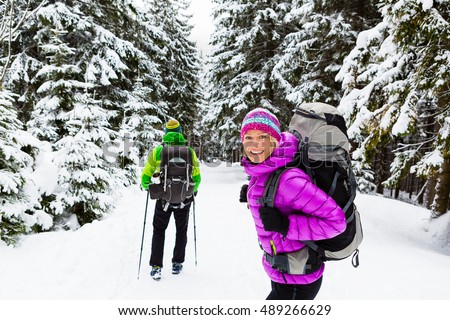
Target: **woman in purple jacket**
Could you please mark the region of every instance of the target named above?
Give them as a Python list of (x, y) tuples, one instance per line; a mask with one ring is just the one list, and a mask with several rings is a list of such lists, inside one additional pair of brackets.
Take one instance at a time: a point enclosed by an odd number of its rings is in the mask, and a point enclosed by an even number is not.
[(244, 185), (241, 191), (241, 202), (246, 201), (254, 219), (258, 238), (264, 253), (262, 261), (265, 270), (271, 280), (272, 290), (268, 296), (267, 300), (311, 300), (315, 298), (321, 286), (324, 264), (314, 251), (305, 246), (303, 241), (324, 239), (331, 238), (341, 233), (347, 227), (344, 213), (334, 200), (311, 182), (307, 174), (298, 168), (292, 168), (283, 173), (275, 197), (273, 208), (262, 206), (259, 201), (263, 195), (266, 181), (273, 171), (292, 162), (299, 142), (295, 136), (287, 132), (281, 133), (278, 119), (266, 109), (258, 108), (248, 113), (243, 121), (240, 133), (244, 148), (244, 156), (242, 163), (246, 172), (251, 178), (248, 185)]

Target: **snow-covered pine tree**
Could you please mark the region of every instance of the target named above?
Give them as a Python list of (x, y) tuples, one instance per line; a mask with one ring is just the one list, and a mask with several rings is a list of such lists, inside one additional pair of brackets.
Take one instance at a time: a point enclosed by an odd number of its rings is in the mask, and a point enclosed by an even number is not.
[(285, 93), (289, 101), (295, 106), (305, 102), (321, 101), (337, 106), (342, 96), (341, 84), (335, 81), (335, 77), (341, 66), (344, 58), (354, 46), (359, 32), (375, 25), (378, 15), (373, 1), (352, 0), (338, 1), (310, 0), (294, 0), (284, 22), (290, 31), (280, 47), (280, 56), (274, 71), (273, 76), (279, 86)]
[[(449, 6), (442, 2), (419, 2), (411, 0), (400, 2), (387, 0), (382, 2), (381, 12), (384, 20), (374, 28), (363, 32), (359, 35), (356, 47), (347, 58), (338, 76), (343, 82), (346, 93), (339, 107), (351, 123), (349, 133), (358, 145), (356, 155), (358, 160), (370, 165), (381, 149), (389, 145), (393, 148), (394, 158), (391, 162), (391, 177), (383, 184), (388, 187), (401, 188), (400, 180), (411, 174), (422, 176), (426, 179), (432, 179), (437, 173), (439, 184), (428, 183), (435, 193), (434, 200), (433, 211), (438, 215), (447, 212), (449, 197), (448, 160), (449, 148), (449, 95), (448, 88), (450, 79)], [(423, 183), (416, 186), (422, 190)]]
[(81, 11), (98, 24), (93, 29), (98, 45), (91, 48), (89, 54), (83, 57), (89, 61), (85, 76), (97, 85), (96, 90), (98, 97), (102, 97), (105, 108), (116, 111), (116, 117), (111, 121), (112, 129), (121, 133), (121, 140), (117, 141), (121, 147), (117, 155), (118, 165), (123, 168), (127, 169), (127, 175), (134, 180), (136, 166), (154, 142), (155, 138), (160, 136), (160, 124), (167, 115), (167, 105), (163, 97), (166, 91), (162, 81), (161, 65), (158, 64), (158, 59), (163, 53), (160, 47), (160, 35), (162, 31), (155, 27), (152, 22), (152, 14), (149, 10), (149, 1), (106, 0), (99, 4), (96, 0), (88, 3), (80, 2)]
[(42, 211), (33, 209), (39, 206), (38, 199), (33, 198), (36, 188), (32, 181), (31, 172), (35, 162), (34, 156), (38, 148), (38, 141), (32, 137), (23, 130), (23, 124), (19, 121), (13, 105), (14, 95), (3, 88), (0, 92), (0, 240), (8, 244), (15, 244), (19, 236), (28, 233), (34, 228), (37, 230), (48, 230), (52, 225), (52, 218)]
[(25, 125), (18, 119), (18, 113), (15, 107), (15, 103), (18, 96), (7, 89), (7, 82), (18, 80), (14, 77), (21, 73), (22, 69), (18, 67), (19, 63), (14, 64), (14, 48), (24, 24), (28, 22), (43, 3), (43, 1), (6, 0), (0, 3), (1, 20), (0, 27), (0, 47), (2, 48), (0, 58), (0, 188), (0, 241), (15, 245), (20, 235), (33, 231), (48, 230), (52, 225), (52, 218), (43, 211), (39, 210), (38, 189), (34, 183), (31, 172), (35, 164), (35, 158), (39, 152), (39, 142), (23, 130)]
[[(48, 141), (54, 143), (67, 134), (65, 127), (65, 122), (62, 115), (73, 108), (74, 100), (74, 94), (93, 87), (84, 82), (81, 74), (81, 69), (74, 64), (73, 57), (75, 54), (75, 49), (68, 46), (62, 39), (67, 34), (67, 30), (58, 29), (62, 26), (48, 20), (43, 23), (49, 23), (40, 30), (35, 38), (39, 46), (41, 53), (46, 59), (42, 67), (36, 74), (32, 81), (37, 86), (36, 95), (36, 103), (31, 114), (31, 119), (27, 124), (28, 131), (41, 140)], [(42, 17), (40, 12), (38, 17)]]
[(41, 55), (45, 56), (44, 65), (36, 74), (32, 81), (38, 86), (37, 93), (37, 101), (30, 120), (27, 124), (29, 132), (40, 139), (53, 143), (53, 149), (55, 153), (54, 162), (58, 169), (58, 186), (46, 207), (53, 215), (64, 218), (59, 220), (64, 220), (72, 215), (76, 216), (79, 224), (85, 224), (101, 217), (107, 213), (113, 199), (111, 195), (117, 177), (112, 169), (105, 160), (102, 148), (115, 134), (109, 128), (109, 120), (114, 116), (113, 112), (103, 109), (101, 102), (92, 98), (95, 91), (95, 84), (85, 81), (82, 71), (76, 64), (75, 57), (77, 51), (66, 43), (68, 31), (64, 28), (71, 25), (66, 19), (67, 8), (61, 5), (57, 8), (45, 7), (38, 12), (38, 18), (42, 26), (35, 38), (40, 50)]
[(209, 101), (210, 111), (205, 121), (215, 134), (211, 139), (220, 143), (221, 155), (215, 155), (228, 160), (238, 160), (240, 145), (238, 134), (241, 122), (246, 113), (256, 107), (265, 107), (284, 119), (286, 114), (282, 112), (285, 108), (285, 99), (276, 89), (271, 78), (272, 71), (275, 64), (274, 57), (286, 31), (280, 23), (288, 9), (289, 3), (285, 1), (215, 0), (214, 16), (216, 28), (212, 36), (213, 49), (208, 60)]
[[(355, 47), (344, 60), (343, 65), (336, 77), (337, 80), (342, 82), (344, 93), (343, 97), (338, 108), (346, 119), (349, 126), (348, 130), (349, 138), (356, 144), (356, 148), (352, 153), (353, 159), (360, 164), (355, 167), (360, 169), (356, 171), (360, 190), (366, 192), (373, 191), (377, 186), (374, 185), (376, 177), (380, 175), (379, 172), (373, 172), (373, 161), (377, 154), (374, 147), (372, 152), (366, 152), (366, 148), (360, 146), (367, 142), (366, 138), (371, 134), (372, 127), (378, 127), (375, 123), (371, 124), (371, 111), (376, 110), (383, 104), (377, 84), (365, 87), (375, 76), (378, 68), (381, 64), (382, 58), (377, 56), (378, 52), (383, 41), (387, 36), (387, 23), (381, 22), (376, 26), (359, 34)], [(374, 92), (372, 96), (372, 88)]]
[[(134, 184), (138, 169), (136, 165), (142, 167), (145, 163), (148, 151), (161, 142), (161, 138), (163, 134), (163, 122), (168, 116), (168, 104), (165, 97), (167, 90), (163, 83), (163, 71), (164, 66), (160, 64), (161, 59), (166, 53), (163, 37), (164, 33), (154, 22), (154, 16), (149, 1), (124, 1), (121, 9), (116, 12), (117, 17), (112, 20), (117, 20), (120, 28), (112, 24), (111, 28), (116, 27), (118, 33), (122, 34), (123, 39), (133, 44), (142, 54), (135, 57), (129, 61), (124, 57), (124, 63), (131, 66), (128, 75), (131, 85), (129, 89), (123, 91), (123, 104), (118, 112), (121, 120), (119, 132), (121, 139), (112, 144), (119, 147), (115, 149), (117, 166), (125, 170), (129, 181)], [(122, 28), (126, 28), (127, 32), (123, 33)]]
[(75, 215), (81, 225), (100, 218), (107, 214), (114, 202), (114, 192), (120, 184), (117, 178), (121, 177), (119, 169), (109, 165), (102, 148), (116, 133), (109, 129), (110, 112), (102, 108), (102, 101), (93, 99), (89, 93), (74, 93), (74, 103), (71, 110), (61, 115), (65, 123), (64, 130), (68, 132), (55, 143), (55, 152), (54, 161), (58, 168), (58, 187), (55, 200), (50, 204), (56, 215), (60, 215), (64, 218), (70, 218), (66, 215)]
[(121, 139), (116, 144), (116, 165), (120, 168), (125, 170), (128, 177), (128, 181), (135, 181), (138, 174), (136, 164), (142, 167), (145, 163), (149, 150), (161, 142), (161, 138), (163, 134), (162, 127), (162, 120), (167, 116), (167, 105), (163, 102), (155, 102), (151, 98), (155, 92), (150, 87), (143, 84), (149, 80), (141, 80), (137, 79), (133, 87), (133, 91), (129, 95), (128, 101), (123, 105), (123, 118), (119, 133)]
[(26, 201), (22, 188), (25, 182), (25, 177), (21, 174), (31, 160), (31, 158), (22, 151), (13, 137), (13, 134), (21, 127), (21, 123), (17, 120), (17, 116), (13, 110), (11, 101), (13, 101), (12, 95), (5, 90), (1, 90), (0, 93), (0, 202), (0, 240), (10, 244), (15, 242), (17, 236), (25, 233), (25, 228), (23, 216), (25, 214), (24, 205)]
[[(420, 96), (417, 114), (419, 118), (417, 122), (420, 126), (421, 132), (424, 137), (431, 136), (431, 150), (426, 150), (416, 167), (412, 168), (411, 172), (423, 177), (428, 177), (422, 173), (429, 170), (437, 175), (437, 182), (435, 186), (435, 194), (431, 208), (433, 217), (439, 216), (446, 213), (450, 208), (450, 77), (450, 7), (446, 1), (416, 3), (405, 3), (405, 10), (400, 10), (394, 14), (397, 19), (405, 20), (397, 35), (402, 47), (409, 47), (416, 52), (416, 67), (413, 78), (418, 91), (424, 94)], [(405, 15), (414, 17), (412, 19), (404, 19)], [(423, 106), (431, 107), (431, 111), (423, 108)], [(431, 121), (435, 122), (433, 126), (429, 125)], [(426, 129), (431, 128), (431, 133)]]
[(0, 3), (1, 22), (0, 23), (0, 46), (2, 49), (2, 53), (0, 56), (0, 85), (3, 86), (3, 82), (7, 73), (10, 69), (10, 64), (12, 61), (13, 51), (13, 47), (16, 42), (24, 23), (27, 23), (34, 15), (37, 10), (44, 4), (45, 0), (37, 0), (33, 1), (27, 0), (5, 0)]
[[(196, 122), (194, 128), (194, 142), (193, 146), (197, 147), (196, 152), (200, 160), (204, 160), (208, 162), (212, 162), (216, 159), (217, 155), (221, 154), (219, 148), (219, 143), (212, 138), (215, 136), (215, 131), (210, 125), (207, 120), (211, 111), (211, 109), (208, 103), (209, 99), (208, 80), (204, 75), (200, 82), (203, 89), (204, 95), (204, 99), (202, 104), (199, 109), (199, 121)], [(206, 66), (205, 64), (203, 72), (207, 72)]]
[(162, 76), (162, 83), (165, 88), (162, 98), (167, 104), (169, 116), (177, 119), (182, 125), (184, 134), (188, 139), (193, 133), (194, 125), (199, 119), (199, 108), (202, 103), (203, 96), (202, 89), (200, 85), (201, 63), (199, 55), (194, 42), (189, 39), (192, 28), (189, 24), (190, 17), (187, 13), (189, 6), (189, 1), (183, 0), (152, 0), (150, 3), (150, 10), (152, 18), (152, 25), (161, 31), (159, 46), (164, 53), (156, 57)]
[[(154, 59), (158, 49), (151, 37), (156, 33), (145, 32), (151, 28), (139, 10), (134, 10), (133, 1), (86, 1), (55, 1), (39, 9), (37, 18), (25, 24), (12, 51), (13, 65), (20, 67), (6, 75), (8, 86), (21, 97), (16, 102), (17, 107), (33, 129), (34, 133), (42, 139), (55, 142), (54, 149), (58, 156), (54, 161), (60, 165), (61, 182), (53, 195), (45, 197), (45, 206), (54, 212), (79, 213), (85, 210), (85, 215), (79, 218), (81, 224), (106, 213), (109, 201), (100, 197), (100, 193), (108, 194), (118, 180), (124, 184), (134, 183), (135, 173), (144, 149), (129, 153), (119, 163), (126, 163), (127, 172), (125, 176), (110, 168), (105, 160), (107, 147), (112, 143), (125, 144), (119, 134), (129, 130), (143, 147), (150, 142), (142, 140), (157, 133), (153, 126), (167, 115), (159, 102), (162, 90), (159, 68)], [(60, 198), (68, 190), (77, 195), (79, 200)], [(86, 148), (85, 157), (76, 157), (72, 152)], [(80, 170), (86, 170), (88, 161), (91, 176), (80, 176)], [(115, 160), (127, 152), (116, 150), (111, 156)], [(57, 52), (63, 56), (60, 64), (49, 60), (56, 58)], [(71, 159), (62, 157), (62, 149), (73, 155)], [(38, 121), (46, 124), (45, 131)], [(72, 184), (68, 183), (68, 179), (73, 179)], [(30, 110), (34, 111), (32, 120)], [(48, 101), (39, 104), (42, 99)]]

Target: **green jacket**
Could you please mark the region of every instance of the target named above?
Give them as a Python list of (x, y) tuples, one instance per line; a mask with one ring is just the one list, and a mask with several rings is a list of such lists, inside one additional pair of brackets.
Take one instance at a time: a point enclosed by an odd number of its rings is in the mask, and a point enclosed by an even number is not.
[[(154, 173), (160, 170), (161, 152), (163, 148), (162, 145), (154, 148), (149, 155), (146, 163), (142, 172), (141, 179), (141, 184), (144, 189), (147, 190), (148, 186), (151, 182), (151, 178)], [(194, 150), (190, 147), (191, 152), (192, 156), (193, 169), (192, 174), (192, 178), (195, 184), (194, 188), (194, 192), (197, 192), (201, 179), (199, 164), (198, 159)], [(185, 140), (184, 136), (180, 133), (176, 132), (169, 132), (164, 136), (163, 141), (165, 145), (185, 145)]]

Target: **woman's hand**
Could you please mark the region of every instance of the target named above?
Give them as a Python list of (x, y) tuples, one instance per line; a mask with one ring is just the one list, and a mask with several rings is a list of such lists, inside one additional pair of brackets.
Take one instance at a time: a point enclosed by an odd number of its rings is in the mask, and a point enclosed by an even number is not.
[(289, 220), (287, 216), (281, 214), (278, 209), (274, 208), (266, 207), (260, 207), (259, 211), (262, 222), (266, 231), (272, 231), (281, 233), (284, 236), (286, 236), (289, 226)]
[(248, 188), (248, 184), (243, 184), (245, 185), (242, 185), (240, 192), (239, 202), (243, 203), (247, 203), (248, 202), (247, 195)]

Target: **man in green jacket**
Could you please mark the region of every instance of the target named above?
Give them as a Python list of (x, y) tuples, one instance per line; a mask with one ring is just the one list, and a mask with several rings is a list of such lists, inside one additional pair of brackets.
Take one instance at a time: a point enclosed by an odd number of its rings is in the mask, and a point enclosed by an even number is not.
[[(152, 268), (150, 275), (156, 280), (161, 280), (161, 270), (163, 266), (163, 259), (165, 235), (172, 211), (174, 215), (176, 227), (176, 238), (172, 261), (172, 274), (178, 274), (181, 272), (185, 258), (185, 250), (187, 242), (187, 233), (189, 216), (189, 212), (193, 197), (190, 197), (182, 203), (172, 204), (166, 204), (164, 199), (158, 199), (156, 202), (153, 223), (152, 252), (151, 251), (150, 265)], [(161, 152), (164, 146), (161, 145), (154, 148), (149, 155), (141, 176), (141, 182), (142, 186), (146, 191), (152, 182), (151, 180), (154, 173), (160, 171)], [(165, 147), (170, 145), (183, 146), (186, 142), (184, 136), (182, 135), (180, 123), (174, 119), (170, 119), (165, 125), (165, 135), (163, 140)], [(191, 177), (194, 183), (194, 197), (197, 193), (201, 179), (198, 159), (193, 149), (189, 147), (191, 152), (193, 168)]]

